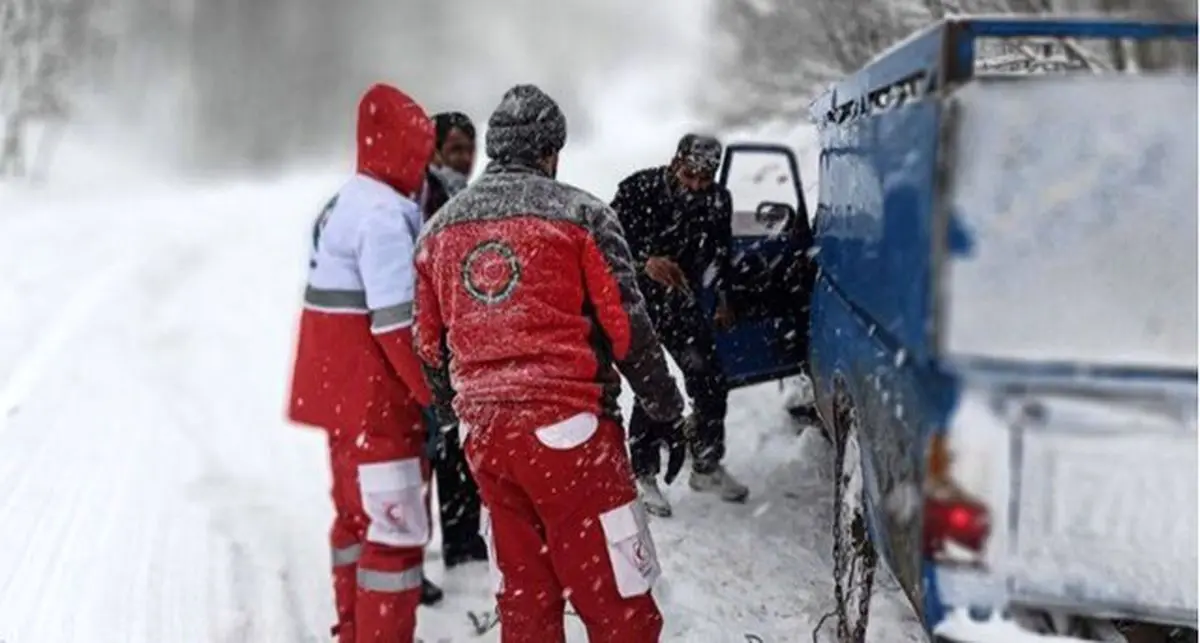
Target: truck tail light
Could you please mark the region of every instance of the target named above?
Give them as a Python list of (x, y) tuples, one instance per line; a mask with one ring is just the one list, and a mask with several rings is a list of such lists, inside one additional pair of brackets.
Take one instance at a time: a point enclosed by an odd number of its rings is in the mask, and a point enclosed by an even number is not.
[(981, 564), (991, 526), (989, 508), (962, 490), (952, 477), (954, 462), (945, 437), (938, 435), (931, 440), (927, 457), (924, 497), (923, 549), (926, 557), (942, 562), (975, 565)]

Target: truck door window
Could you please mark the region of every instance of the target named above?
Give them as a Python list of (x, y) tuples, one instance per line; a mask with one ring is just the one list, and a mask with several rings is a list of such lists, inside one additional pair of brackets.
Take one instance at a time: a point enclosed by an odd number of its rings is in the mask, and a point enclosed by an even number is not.
[(778, 152), (753, 150), (738, 150), (728, 158), (728, 174), (725, 185), (731, 193), (733, 214), (732, 230), (734, 237), (771, 237), (786, 232), (794, 222), (795, 214), (801, 207), (796, 192), (797, 178), (794, 174), (786, 156)]

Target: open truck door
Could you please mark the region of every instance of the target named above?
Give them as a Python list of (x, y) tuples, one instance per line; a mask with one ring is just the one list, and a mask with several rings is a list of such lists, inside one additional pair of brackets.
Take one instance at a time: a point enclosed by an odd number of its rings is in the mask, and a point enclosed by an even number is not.
[[(736, 316), (735, 324), (727, 331), (717, 333), (717, 350), (731, 387), (739, 387), (782, 378), (804, 372), (808, 349), (808, 309), (812, 280), (809, 250), (812, 244), (812, 234), (796, 157), (790, 149), (778, 144), (736, 143), (726, 146), (717, 181), (729, 190), (732, 198), (732, 230), (731, 267), (727, 295)], [(701, 296), (711, 309), (715, 307), (715, 293), (706, 287)]]

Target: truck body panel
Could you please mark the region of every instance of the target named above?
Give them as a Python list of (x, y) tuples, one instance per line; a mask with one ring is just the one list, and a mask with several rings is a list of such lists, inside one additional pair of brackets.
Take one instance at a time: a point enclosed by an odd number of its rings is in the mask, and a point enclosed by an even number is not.
[[(817, 408), (828, 427), (839, 403), (857, 410), (867, 517), (874, 547), (896, 576), (931, 632), (959, 609), (999, 611), (1019, 607), (1194, 627), (1196, 616), (1196, 290), (1196, 78), (1191, 75), (977, 75), (978, 56), (990, 39), (1042, 37), (1066, 46), (1071, 60), (1091, 65), (1072, 38), (1196, 40), (1196, 25), (1114, 20), (1038, 18), (946, 20), (913, 36), (838, 83), (812, 105), (821, 143), (819, 199), (813, 224), (817, 273), (811, 304), (810, 355)], [(990, 530), (984, 546), (968, 551), (949, 540), (930, 550), (929, 503), (946, 492), (986, 508)], [(934, 473), (933, 453), (947, 454)]]
[(952, 142), (946, 149), (952, 166), (944, 201), (964, 243), (948, 256), (944, 267), (941, 354), (950, 359), (976, 357), (988, 359), (1195, 370), (1197, 350), (1197, 218), (1179, 214), (1195, 211), (1197, 166), (1196, 79), (1127, 75), (979, 80), (956, 91), (950, 99)]

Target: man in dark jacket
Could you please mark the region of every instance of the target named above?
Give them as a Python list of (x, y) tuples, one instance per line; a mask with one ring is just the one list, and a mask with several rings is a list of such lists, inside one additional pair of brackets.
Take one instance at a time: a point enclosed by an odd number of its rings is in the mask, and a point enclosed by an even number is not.
[[(445, 426), (436, 423), (430, 428), (436, 433), (431, 436), (431, 459), (435, 467), (442, 534), (443, 563), (449, 569), (465, 563), (488, 560), (486, 543), (479, 534), (481, 505), (478, 489), (472, 477), (460, 444), (460, 432), (456, 422)], [(427, 176), (427, 190), (423, 204), (426, 221), (455, 194), (465, 188), (474, 163), (475, 151), (475, 128), (468, 116), (457, 112), (442, 112), (433, 117), (435, 128), (435, 157)]]
[[(686, 389), (694, 405), (689, 444), (694, 466), (689, 483), (694, 490), (715, 493), (728, 502), (743, 502), (749, 490), (725, 470), (721, 463), (725, 449), (725, 422), (728, 388), (715, 348), (714, 325), (724, 329), (732, 323), (732, 313), (724, 296), (730, 271), (732, 207), (729, 191), (713, 182), (722, 156), (722, 145), (713, 137), (689, 134), (681, 139), (671, 164), (639, 171), (621, 182), (612, 205), (622, 223), (636, 263), (639, 287), (646, 299), (648, 311), (662, 343), (683, 372)], [(632, 462), (648, 512), (668, 517), (672, 510), (658, 487), (659, 451), (666, 428), (648, 416), (640, 404), (635, 404), (630, 425), (630, 446)], [(701, 286), (710, 286), (717, 294), (715, 319), (709, 318), (696, 297)]]

